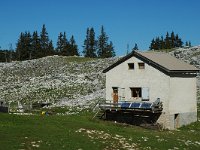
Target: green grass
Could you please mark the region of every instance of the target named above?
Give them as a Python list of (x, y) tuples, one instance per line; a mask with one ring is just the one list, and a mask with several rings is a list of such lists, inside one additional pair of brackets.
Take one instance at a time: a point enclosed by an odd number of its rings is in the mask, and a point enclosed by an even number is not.
[(78, 115), (64, 116), (56, 116), (58, 115), (46, 116), (38, 115), (26, 116), (12, 115), (0, 113), (0, 149), (7, 150), (23, 149), (28, 150), (37, 149), (46, 150), (63, 149), (76, 150), (80, 149), (84, 150), (119, 149), (129, 149), (123, 145), (127, 145), (129, 146), (134, 143), (134, 148), (141, 149), (155, 149), (159, 150), (178, 149), (200, 149), (200, 123), (199, 121), (188, 126), (183, 127), (178, 130), (174, 131), (161, 131), (146, 129), (134, 126), (120, 124), (112, 122), (95, 119), (92, 120), (93, 114), (84, 112)]

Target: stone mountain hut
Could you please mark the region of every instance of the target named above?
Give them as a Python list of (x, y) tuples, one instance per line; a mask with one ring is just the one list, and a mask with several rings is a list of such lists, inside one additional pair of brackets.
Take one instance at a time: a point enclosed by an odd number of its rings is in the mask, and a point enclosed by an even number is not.
[[(118, 61), (103, 71), (106, 75), (106, 104), (108, 104), (101, 108), (105, 110), (107, 119), (111, 113), (117, 120), (121, 120), (115, 115), (122, 114), (122, 117), (126, 117), (127, 112), (131, 112), (130, 116), (134, 116), (132, 122), (137, 122), (140, 118), (148, 118), (149, 115), (150, 117), (149, 121), (148, 119), (145, 121), (159, 124), (164, 128), (173, 130), (174, 129), (191, 123), (197, 121), (197, 112), (196, 81), (196, 77), (199, 70), (193, 66), (186, 63), (166, 53), (158, 52), (143, 52), (133, 51), (133, 52), (122, 58)], [(160, 106), (156, 107), (157, 104), (162, 104), (159, 110)], [(158, 116), (153, 119), (152, 120), (153, 116)], [(155, 107), (155, 110), (151, 109)]]

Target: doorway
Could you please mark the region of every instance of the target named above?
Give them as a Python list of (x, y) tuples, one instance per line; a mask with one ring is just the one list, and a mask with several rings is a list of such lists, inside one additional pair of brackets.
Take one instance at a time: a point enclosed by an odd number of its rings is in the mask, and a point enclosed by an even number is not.
[(179, 118), (180, 118), (179, 114), (174, 114), (174, 127), (175, 129), (179, 127)]
[(118, 103), (119, 96), (118, 95), (118, 87), (113, 87), (113, 94), (112, 92), (113, 99), (113, 103)]

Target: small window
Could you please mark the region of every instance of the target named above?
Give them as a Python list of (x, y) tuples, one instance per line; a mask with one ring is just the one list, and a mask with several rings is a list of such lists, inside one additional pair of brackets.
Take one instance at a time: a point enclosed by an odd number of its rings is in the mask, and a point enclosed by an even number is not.
[(131, 90), (131, 97), (137, 98), (141, 98), (142, 96), (142, 89), (140, 88), (130, 88)]
[(130, 70), (134, 69), (134, 63), (128, 63), (128, 66)]
[(145, 69), (145, 64), (143, 63), (138, 63), (139, 69)]

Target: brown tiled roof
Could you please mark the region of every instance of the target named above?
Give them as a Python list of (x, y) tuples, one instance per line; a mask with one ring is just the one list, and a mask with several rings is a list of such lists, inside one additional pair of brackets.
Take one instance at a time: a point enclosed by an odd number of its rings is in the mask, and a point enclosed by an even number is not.
[(184, 70), (187, 71), (199, 70), (197, 68), (189, 64), (187, 64), (187, 63), (172, 56), (166, 53), (160, 52), (139, 52), (137, 53), (148, 59), (160, 65), (168, 70), (173, 71), (181, 71), (179, 70), (184, 71)]
[(150, 65), (151, 65), (156, 68), (163, 72), (168, 74), (169, 73), (180, 72), (185, 73), (183, 72), (188, 72), (195, 73), (199, 71), (200, 70), (191, 65), (168, 54), (163, 52), (139, 52), (133, 51), (133, 52), (129, 54), (122, 58), (118, 61), (104, 70), (103, 72), (105, 73), (115, 67), (133, 56), (134, 56), (139, 59)]

